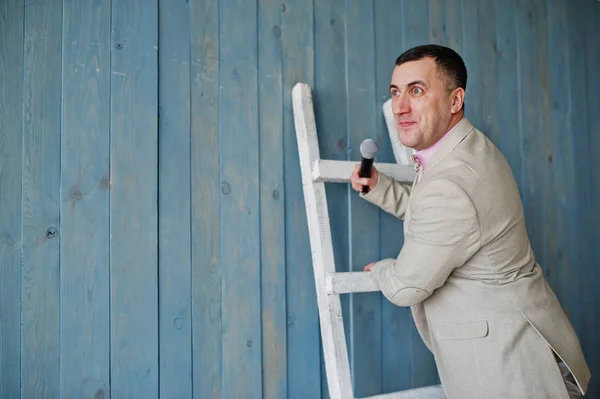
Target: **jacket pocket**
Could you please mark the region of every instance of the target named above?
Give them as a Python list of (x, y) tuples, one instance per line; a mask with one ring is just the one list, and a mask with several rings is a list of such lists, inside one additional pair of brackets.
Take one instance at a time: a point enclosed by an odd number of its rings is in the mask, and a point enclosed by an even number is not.
[(489, 327), (486, 320), (479, 320), (477, 321), (456, 322), (448, 323), (437, 323), (435, 326), (435, 331), (439, 340), (450, 340), (471, 339), (482, 338), (488, 335)]

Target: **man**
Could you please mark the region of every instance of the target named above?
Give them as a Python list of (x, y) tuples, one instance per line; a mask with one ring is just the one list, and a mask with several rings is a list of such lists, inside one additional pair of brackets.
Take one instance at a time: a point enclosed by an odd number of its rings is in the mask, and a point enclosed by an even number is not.
[(413, 159), (417, 167), (417, 177), (412, 185), (401, 184), (374, 169), (371, 178), (360, 178), (358, 165), (351, 178), (353, 189), (362, 192), (362, 186), (369, 186), (369, 192), (360, 196), (404, 221), (404, 245), (396, 259), (385, 259), (366, 266), (388, 300), (399, 306), (410, 306), (415, 323), (424, 342), (433, 353), (444, 391), (449, 399), (513, 399), (576, 398), (585, 393), (591, 376), (575, 332), (535, 260), (529, 243), (518, 189), (506, 160), (494, 145), (464, 117), (464, 102), (467, 74), (462, 58), (450, 48), (428, 45), (410, 49), (397, 59), (390, 86), (395, 123), (402, 145), (417, 150)]

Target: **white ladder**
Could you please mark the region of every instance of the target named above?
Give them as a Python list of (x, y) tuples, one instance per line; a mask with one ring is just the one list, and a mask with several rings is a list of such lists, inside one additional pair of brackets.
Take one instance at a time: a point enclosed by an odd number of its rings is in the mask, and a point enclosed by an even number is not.
[[(341, 307), (339, 294), (379, 291), (379, 287), (371, 278), (370, 272), (336, 272), (333, 251), (325, 186), (325, 182), (349, 183), (351, 174), (357, 162), (349, 161), (324, 160), (320, 158), (311, 89), (306, 83), (297, 83), (292, 90), (292, 101), (295, 127), (297, 139), (312, 258), (327, 380), (331, 399), (354, 399)], [(374, 163), (378, 170), (402, 182), (412, 182), (415, 175), (413, 167), (409, 165), (409, 158), (412, 150), (404, 148), (399, 141), (391, 116), (391, 105), (389, 100), (382, 106), (398, 164), (386, 163)], [(435, 399), (444, 398), (443, 392), (439, 386), (432, 386), (368, 397), (374, 399)]]

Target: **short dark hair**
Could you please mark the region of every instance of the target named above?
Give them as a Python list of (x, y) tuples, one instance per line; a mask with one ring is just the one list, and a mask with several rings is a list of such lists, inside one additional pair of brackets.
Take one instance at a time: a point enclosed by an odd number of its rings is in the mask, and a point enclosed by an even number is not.
[(466, 91), (467, 77), (467, 71), (463, 60), (460, 55), (450, 48), (438, 45), (429, 44), (414, 47), (401, 54), (396, 60), (396, 67), (407, 62), (420, 60), (427, 57), (433, 58), (436, 63), (437, 69), (441, 74), (446, 83), (449, 92), (459, 87)]

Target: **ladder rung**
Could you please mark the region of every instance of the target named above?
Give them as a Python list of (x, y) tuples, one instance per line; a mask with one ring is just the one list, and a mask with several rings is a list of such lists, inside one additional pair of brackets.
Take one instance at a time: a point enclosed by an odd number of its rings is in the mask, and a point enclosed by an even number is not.
[(446, 397), (440, 385), (430, 386), (402, 391), (372, 396), (361, 398), (362, 399), (445, 399)]
[[(355, 167), (360, 162), (352, 161), (328, 160), (319, 159), (313, 164), (312, 175), (314, 181), (333, 182), (342, 183), (350, 181), (351, 174)], [(374, 166), (383, 173), (401, 182), (412, 182), (415, 176), (415, 172), (413, 166), (407, 166), (391, 163), (374, 163)]]
[(326, 292), (329, 294), (340, 294), (364, 292), (371, 292), (380, 290), (378, 286), (372, 278), (370, 272), (338, 272), (334, 273), (326, 273)]

